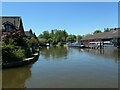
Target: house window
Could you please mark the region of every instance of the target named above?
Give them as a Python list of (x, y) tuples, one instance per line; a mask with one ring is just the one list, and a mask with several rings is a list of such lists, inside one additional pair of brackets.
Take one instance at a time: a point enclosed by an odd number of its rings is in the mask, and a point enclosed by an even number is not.
[(10, 24), (3, 25), (5, 26), (5, 31), (9, 32), (7, 31), (11, 31), (12, 28)]

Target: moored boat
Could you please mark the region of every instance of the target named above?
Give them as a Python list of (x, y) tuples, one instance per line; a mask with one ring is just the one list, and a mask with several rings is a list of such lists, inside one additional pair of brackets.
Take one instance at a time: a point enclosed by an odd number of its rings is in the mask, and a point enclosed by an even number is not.
[(39, 56), (39, 52), (36, 53), (31, 56), (33, 57), (23, 59), (23, 60), (17, 62), (7, 63), (3, 63), (2, 65), (2, 69), (4, 69), (11, 68), (24, 66), (35, 62), (37, 61)]
[(70, 47), (81, 47), (79, 48), (86, 47), (82, 44), (84, 43), (79, 43), (76, 42), (72, 43), (68, 43), (67, 45)]

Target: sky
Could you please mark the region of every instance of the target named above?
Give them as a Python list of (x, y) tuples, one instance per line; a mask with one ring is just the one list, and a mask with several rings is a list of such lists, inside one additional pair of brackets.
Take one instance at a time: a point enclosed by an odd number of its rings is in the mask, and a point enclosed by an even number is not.
[(104, 28), (111, 28), (118, 27), (118, 3), (116, 2), (2, 2), (2, 16), (21, 16), (23, 23), (25, 32), (26, 31), (29, 31), (27, 30), (32, 29), (35, 33), (37, 36), (46, 30), (51, 31), (49, 30), (58, 29), (63, 30), (65, 29), (68, 33), (69, 34), (82, 35), (94, 32), (97, 29), (104, 31)]
[(3, 2), (119, 2), (119, 0), (0, 0)]

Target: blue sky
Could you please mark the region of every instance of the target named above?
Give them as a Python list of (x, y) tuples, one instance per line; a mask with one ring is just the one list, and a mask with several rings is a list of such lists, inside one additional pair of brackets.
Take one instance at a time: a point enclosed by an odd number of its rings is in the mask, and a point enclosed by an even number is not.
[(75, 2), (77, 3), (73, 2), (3, 2), (2, 5), (2, 15), (9, 16), (21, 16), (24, 26), (25, 31), (31, 29), (38, 35), (44, 31), (44, 30), (48, 30), (49, 31), (53, 29), (65, 29), (69, 34), (73, 34), (80, 35), (91, 33), (95, 31), (95, 29), (99, 29), (103, 31), (104, 28), (110, 27), (110, 28), (114, 27), (118, 27), (118, 3), (116, 2)]

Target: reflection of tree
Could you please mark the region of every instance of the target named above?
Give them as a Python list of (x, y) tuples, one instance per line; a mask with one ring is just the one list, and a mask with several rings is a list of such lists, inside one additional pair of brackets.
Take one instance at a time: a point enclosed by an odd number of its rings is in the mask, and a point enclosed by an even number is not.
[[(0, 47), (0, 66), (2, 64), (2, 53), (1, 44)], [(0, 68), (1, 68), (2, 67), (0, 67)]]
[(119, 61), (120, 59), (120, 49), (114, 48), (106, 48), (104, 49), (84, 49), (85, 52), (90, 52), (88, 53), (93, 54), (97, 56), (101, 56), (107, 58), (111, 58), (117, 61)]
[(25, 82), (28, 78), (32, 77), (31, 76), (30, 66), (26, 66), (26, 67), (17, 68), (13, 69), (7, 69), (2, 71), (2, 87), (5, 88), (25, 88)]
[(62, 47), (51, 47), (48, 49), (46, 48), (41, 51), (41, 55), (42, 55), (46, 58), (52, 57), (53, 58), (59, 58), (66, 57), (68, 52), (67, 49), (68, 48)]

